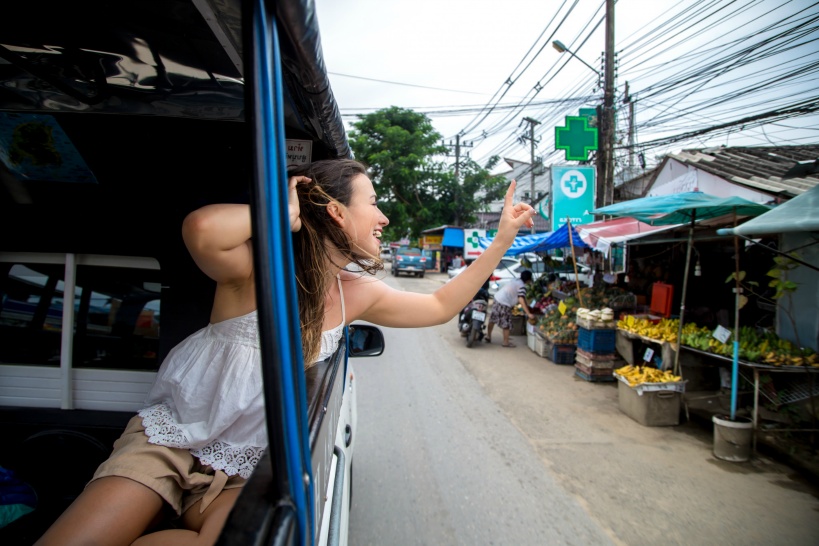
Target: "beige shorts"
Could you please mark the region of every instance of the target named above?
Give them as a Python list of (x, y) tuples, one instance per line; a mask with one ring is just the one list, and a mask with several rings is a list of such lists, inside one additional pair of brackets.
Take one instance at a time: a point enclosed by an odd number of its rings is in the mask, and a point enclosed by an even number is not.
[(136, 415), (129, 422), (124, 432), (114, 444), (114, 450), (107, 460), (99, 466), (91, 481), (108, 476), (116, 476), (128, 478), (138, 482), (158, 493), (175, 511), (177, 515), (181, 515), (201, 499), (200, 514), (224, 490), (242, 487), (247, 480), (237, 475), (230, 477), (220, 470), (214, 470), (211, 466), (203, 465), (186, 449), (168, 447), (149, 443), (140, 416)]

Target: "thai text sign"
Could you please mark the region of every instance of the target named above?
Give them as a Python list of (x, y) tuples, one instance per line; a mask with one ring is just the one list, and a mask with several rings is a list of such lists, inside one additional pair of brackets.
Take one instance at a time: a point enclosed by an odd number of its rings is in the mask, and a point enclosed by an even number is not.
[(592, 223), (595, 217), (589, 212), (594, 209), (595, 183), (595, 167), (581, 166), (552, 166), (552, 231), (556, 230), (568, 220), (574, 225)]

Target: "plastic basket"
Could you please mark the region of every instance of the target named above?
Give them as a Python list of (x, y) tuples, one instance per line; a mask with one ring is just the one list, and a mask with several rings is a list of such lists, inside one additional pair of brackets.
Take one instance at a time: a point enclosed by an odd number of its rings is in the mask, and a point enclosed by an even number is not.
[(575, 366), (575, 375), (582, 378), (587, 381), (592, 382), (610, 382), (617, 381), (610, 368), (609, 370), (588, 367), (576, 361)]
[(580, 317), (576, 317), (576, 324), (580, 327), (585, 328), (590, 330), (597, 329), (616, 329), (616, 320), (594, 320), (586, 318)]
[(577, 346), (582, 350), (593, 353), (611, 353), (615, 352), (616, 334), (616, 330), (603, 330), (599, 329), (591, 330), (580, 327), (578, 333), (578, 341)]
[(534, 338), (534, 347), (533, 351), (541, 357), (548, 358), (550, 354), (551, 349), (551, 345), (543, 336), (538, 333), (535, 333)]
[(547, 342), (544, 348), (546, 351), (546, 358), (550, 359), (554, 364), (565, 365), (573, 365), (575, 362), (575, 354), (576, 346), (568, 344), (554, 344)]
[(622, 364), (622, 360), (608, 359), (603, 360), (597, 359), (592, 359), (587, 356), (589, 353), (582, 352), (578, 349), (575, 356), (575, 365), (579, 364), (588, 369), (604, 370), (610, 373), (617, 367), (618, 367)]

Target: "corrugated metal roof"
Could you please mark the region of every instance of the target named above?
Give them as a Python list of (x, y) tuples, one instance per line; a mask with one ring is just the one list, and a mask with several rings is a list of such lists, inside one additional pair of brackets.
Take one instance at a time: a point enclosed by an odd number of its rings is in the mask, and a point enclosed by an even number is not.
[(754, 147), (728, 147), (684, 150), (678, 153), (668, 154), (671, 158), (739, 185), (743, 185), (753, 189), (785, 197), (793, 197), (801, 194), (819, 184), (819, 144), (813, 145)]

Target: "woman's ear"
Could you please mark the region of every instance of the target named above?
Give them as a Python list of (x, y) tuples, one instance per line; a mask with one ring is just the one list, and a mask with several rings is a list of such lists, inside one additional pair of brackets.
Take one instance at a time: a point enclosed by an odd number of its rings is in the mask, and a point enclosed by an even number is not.
[(343, 227), (345, 215), (344, 214), (345, 211), (343, 206), (336, 201), (331, 201), (327, 206), (327, 210), (332, 219), (336, 221), (339, 225), (339, 226)]

